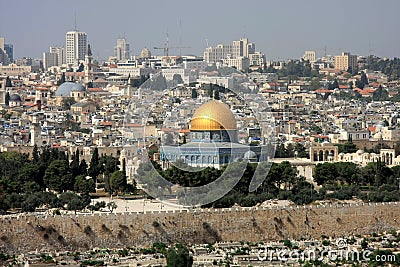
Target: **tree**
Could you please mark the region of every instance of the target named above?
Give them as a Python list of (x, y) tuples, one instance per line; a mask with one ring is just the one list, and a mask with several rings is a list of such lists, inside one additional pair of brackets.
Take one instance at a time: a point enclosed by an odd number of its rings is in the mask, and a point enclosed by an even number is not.
[(191, 91), (192, 95), (192, 98), (195, 99), (198, 97), (198, 94), (196, 89), (192, 89), (192, 93)]
[(220, 100), (219, 91), (219, 90), (217, 87), (214, 91), (214, 96), (212, 97), (216, 100)]
[(193, 262), (193, 258), (190, 256), (189, 251), (185, 245), (181, 244), (176, 244), (175, 246), (171, 246), (167, 251), (166, 255), (167, 267), (188, 267), (192, 266)]
[(64, 160), (54, 160), (45, 171), (44, 180), (45, 185), (51, 190), (54, 190), (58, 192), (62, 192), (68, 190), (72, 190), (73, 188), (74, 180), (69, 168), (68, 162)]
[(93, 179), (94, 178), (86, 179), (86, 177), (82, 175), (80, 175), (75, 178), (74, 189), (74, 191), (79, 193), (88, 194), (92, 192), (95, 192), (95, 183)]
[(88, 81), (87, 88), (93, 88), (93, 82), (90, 81), (89, 83)]
[(116, 192), (123, 192), (126, 190), (127, 186), (126, 176), (125, 176), (124, 172), (120, 171), (116, 171), (111, 175), (110, 179), (110, 183), (111, 193)]
[(330, 163), (326, 162), (322, 164), (317, 164), (315, 167), (313, 178), (315, 182), (319, 185), (322, 185), (328, 183), (336, 183), (337, 173), (336, 166)]
[(10, 93), (8, 92), (6, 92), (5, 99), (5, 105), (9, 106), (10, 98)]
[(214, 97), (213, 96), (213, 87), (211, 83), (208, 85), (207, 93), (210, 98)]
[(361, 72), (361, 79), (360, 77), (361, 81), (361, 82), (364, 86), (369, 84), (368, 78), (367, 77), (365, 73), (363, 72)]
[(108, 202), (106, 205), (108, 209), (109, 209), (112, 214), (113, 210), (117, 208), (117, 204), (114, 202)]
[(363, 84), (360, 80), (356, 79), (355, 84), (356, 87), (360, 89), (363, 89), (365, 85), (366, 84)]
[(13, 86), (12, 83), (11, 79), (10, 79), (8, 75), (6, 78), (6, 87), (12, 87)]
[(116, 171), (119, 170), (119, 159), (115, 157), (108, 155), (107, 155), (99, 158), (99, 162), (98, 166), (99, 166), (100, 173), (103, 173), (107, 175), (111, 174)]
[[(87, 174), (87, 169), (88, 167), (86, 162), (85, 159), (82, 159), (82, 160), (79, 166), (79, 173), (86, 176)], [(96, 177), (91, 177), (94, 178)]]
[(62, 206), (64, 206), (67, 210), (71, 210), (75, 211), (84, 209), (86, 206), (90, 204), (90, 197), (87, 195), (80, 196), (75, 193), (71, 192), (63, 192), (59, 197), (60, 202)]
[(388, 91), (385, 89), (380, 85), (379, 85), (378, 89), (377, 89), (373, 92), (372, 99), (375, 101), (384, 101), (388, 99)]
[(63, 72), (61, 77), (59, 81), (58, 79), (57, 85), (59, 86), (65, 82), (66, 81), (65, 72)]
[(26, 199), (22, 202), (21, 207), (23, 211), (31, 211), (29, 212), (35, 211), (35, 209), (43, 205), (47, 206), (48, 208), (52, 208), (59, 207), (60, 203), (59, 200), (55, 194), (50, 192), (34, 192), (36, 193), (26, 195)]
[(72, 97), (65, 97), (67, 98), (63, 98), (62, 102), (62, 106), (63, 110), (68, 110), (70, 109), (72, 105), (76, 103), (75, 99)]
[(91, 177), (96, 178), (100, 173), (99, 159), (98, 148), (96, 147), (93, 152), (92, 157), (90, 162), (90, 166), (88, 170), (88, 173)]
[(310, 90), (314, 90), (314, 91), (320, 88), (321, 88), (322, 85), (319, 79), (320, 78), (313, 78), (310, 83)]
[(339, 88), (339, 85), (336, 79), (335, 79), (333, 83), (332, 84), (333, 89)]
[(7, 202), (5, 200), (7, 196), (7, 194), (4, 189), (4, 187), (1, 183), (0, 186), (0, 211), (5, 211), (9, 209), (9, 205), (7, 205)]
[(79, 153), (79, 149), (76, 149), (76, 150), (73, 156), (73, 159), (70, 166), (72, 175), (75, 177), (82, 173), (80, 173), (80, 170), (79, 166), (80, 164)]
[(37, 145), (35, 143), (32, 154), (33, 160), (36, 164), (37, 163), (39, 162), (39, 153)]
[(83, 72), (84, 70), (84, 65), (82, 62), (79, 66), (79, 69), (78, 67), (77, 72)]

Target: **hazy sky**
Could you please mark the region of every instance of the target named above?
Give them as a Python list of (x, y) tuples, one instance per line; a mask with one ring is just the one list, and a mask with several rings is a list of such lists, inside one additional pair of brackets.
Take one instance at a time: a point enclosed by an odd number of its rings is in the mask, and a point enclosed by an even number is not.
[[(124, 35), (130, 44), (132, 54), (139, 54), (143, 47), (149, 48), (153, 54), (162, 54), (161, 50), (153, 50), (153, 46), (163, 46), (168, 32), (170, 46), (186, 46), (191, 48), (182, 49), (182, 54), (191, 54), (202, 55), (208, 41), (209, 45), (215, 46), (219, 43), (228, 44), (245, 36), (256, 45), (256, 50), (266, 54), (267, 59), (279, 59), (300, 58), (306, 50), (316, 50), (318, 56), (324, 55), (326, 47), (327, 53), (334, 55), (346, 50), (358, 55), (372, 54), (383, 57), (400, 57), (400, 0), (336, 0), (332, 1), (316, 0), (251, 0), (247, 1), (231, 0), (204, 0), (200, 1), (180, 0), (153, 0), (147, 1), (125, 0), (70, 0), (66, 1), (50, 0), (0, 0), (1, 11), (0, 20), (0, 36), (6, 37), (6, 43), (14, 44), (14, 54), (16, 58), (27, 56), (39, 58), (52, 45), (65, 45), (65, 32), (74, 29), (74, 19), (76, 14), (78, 29), (87, 33), (95, 58), (104, 59), (113, 54), (116, 39)], [(179, 50), (171, 50), (170, 54), (179, 54)]]

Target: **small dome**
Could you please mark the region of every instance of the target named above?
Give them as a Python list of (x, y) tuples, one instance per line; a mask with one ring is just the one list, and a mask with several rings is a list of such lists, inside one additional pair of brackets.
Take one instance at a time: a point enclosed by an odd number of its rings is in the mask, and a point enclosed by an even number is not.
[(143, 48), (140, 55), (142, 55), (139, 57), (144, 58), (149, 58), (151, 57), (151, 53), (150, 50), (145, 47), (146, 48)]
[(70, 82), (64, 82), (64, 83), (60, 85), (56, 91), (55, 96), (68, 97), (69, 97), (71, 92), (85, 92), (86, 90), (84, 86), (82, 84)]
[(203, 131), (218, 130), (224, 129), (227, 130), (236, 130), (236, 120), (232, 112), (228, 106), (224, 103), (213, 100), (201, 105), (195, 112), (191, 121), (191, 130)]
[(17, 102), (21, 102), (22, 101), (21, 97), (17, 94), (12, 94), (10, 97), (10, 101)]

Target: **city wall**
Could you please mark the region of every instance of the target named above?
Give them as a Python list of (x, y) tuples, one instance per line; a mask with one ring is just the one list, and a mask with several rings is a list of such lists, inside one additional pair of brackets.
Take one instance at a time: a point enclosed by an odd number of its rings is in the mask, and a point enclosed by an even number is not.
[(213, 209), (167, 212), (125, 213), (112, 214), (42, 215), (23, 214), (17, 215), (6, 215), (0, 217), (0, 252), (15, 253), (22, 253), (32, 251), (50, 251), (59, 250), (66, 251), (85, 250), (97, 247), (124, 247), (138, 245), (150, 245), (155, 242), (173, 243), (178, 242), (189, 244), (202, 243), (213, 243), (217, 241), (269, 241), (287, 239), (318, 238), (322, 236), (337, 237), (368, 234), (400, 229), (400, 203), (385, 203), (381, 204), (365, 203), (366, 204), (311, 206), (303, 206), (280, 208), (247, 208)]

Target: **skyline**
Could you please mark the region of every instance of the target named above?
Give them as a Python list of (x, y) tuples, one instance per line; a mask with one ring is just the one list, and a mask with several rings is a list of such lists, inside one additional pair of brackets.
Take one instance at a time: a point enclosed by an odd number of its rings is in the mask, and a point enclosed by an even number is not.
[[(306, 3), (290, 0), (267, 2), (246, 1), (248, 10), (244, 9), (243, 2), (236, 0), (227, 3), (213, 2), (208, 0), (197, 3), (190, 3), (179, 0), (166, 2), (157, 0), (150, 6), (147, 2), (117, 1), (90, 1), (80, 2), (73, 0), (64, 5), (62, 10), (54, 6), (54, 2), (47, 0), (26, 2), (19, 0), (6, 3), (3, 14), (0, 18), (0, 36), (5, 37), (6, 42), (14, 45), (15, 58), (28, 57), (41, 58), (43, 52), (47, 52), (50, 46), (60, 45), (65, 46), (65, 33), (74, 29), (76, 13), (77, 29), (87, 33), (89, 42), (92, 46), (95, 59), (105, 60), (114, 53), (117, 38), (124, 36), (131, 47), (131, 55), (138, 55), (144, 47), (149, 48), (153, 55), (161, 55), (163, 51), (152, 48), (164, 46), (168, 34), (170, 46), (186, 46), (181, 51), (183, 56), (189, 54), (202, 56), (208, 42), (209, 46), (215, 46), (220, 43), (227, 44), (244, 37), (255, 43), (257, 51), (263, 52), (268, 60), (283, 60), (302, 57), (305, 50), (316, 50), (318, 58), (323, 56), (326, 48), (327, 54), (338, 55), (344, 50), (357, 55), (367, 55), (371, 54), (381, 57), (400, 57), (398, 46), (400, 39), (395, 27), (400, 24), (400, 19), (396, 13), (400, 6), (400, 2), (393, 0), (385, 1), (383, 6), (380, 2), (370, 0), (364, 1), (357, 0), (349, 2), (339, 0), (334, 3), (322, 3), (316, 0), (311, 0)], [(180, 54), (178, 50), (171, 50), (171, 54)]]

